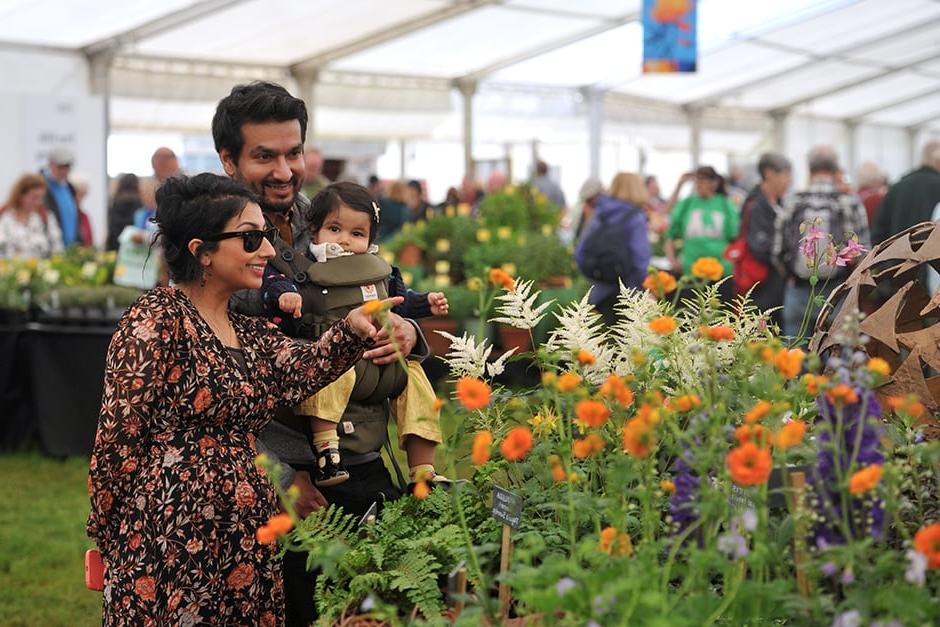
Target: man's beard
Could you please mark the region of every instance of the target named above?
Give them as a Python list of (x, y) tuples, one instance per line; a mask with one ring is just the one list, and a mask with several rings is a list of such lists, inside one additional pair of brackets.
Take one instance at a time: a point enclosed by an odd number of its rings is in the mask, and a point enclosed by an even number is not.
[[(296, 201), (300, 186), (299, 180), (296, 176), (292, 176), (289, 183), (292, 193), (290, 200), (281, 202), (270, 200), (266, 194), (266, 184), (271, 183), (278, 184), (281, 182), (270, 180), (265, 180), (248, 186), (259, 196), (259, 204), (263, 212), (286, 213), (291, 209)], [(243, 182), (245, 182), (239, 175), (237, 178)]]

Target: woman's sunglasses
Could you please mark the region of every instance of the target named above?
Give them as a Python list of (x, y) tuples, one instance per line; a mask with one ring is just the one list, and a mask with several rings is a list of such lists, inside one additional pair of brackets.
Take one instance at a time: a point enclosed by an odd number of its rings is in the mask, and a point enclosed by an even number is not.
[(226, 239), (241, 237), (243, 241), (243, 245), (245, 252), (251, 253), (257, 251), (260, 247), (263, 239), (267, 239), (270, 244), (274, 246), (278, 237), (278, 231), (276, 227), (272, 227), (264, 230), (252, 230), (229, 232), (224, 232), (204, 238), (207, 241), (220, 241)]

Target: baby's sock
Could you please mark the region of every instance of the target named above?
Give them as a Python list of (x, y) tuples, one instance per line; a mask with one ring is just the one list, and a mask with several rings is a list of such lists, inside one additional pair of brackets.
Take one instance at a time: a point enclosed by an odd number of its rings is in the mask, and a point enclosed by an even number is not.
[(335, 430), (330, 430), (326, 431), (318, 431), (313, 433), (313, 442), (314, 448), (317, 453), (322, 453), (330, 448), (337, 449), (339, 448), (339, 438)]

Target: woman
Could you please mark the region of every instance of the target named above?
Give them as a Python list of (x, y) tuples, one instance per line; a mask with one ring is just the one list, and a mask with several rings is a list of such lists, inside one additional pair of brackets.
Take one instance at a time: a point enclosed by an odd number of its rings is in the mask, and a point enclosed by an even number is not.
[[(670, 223), (666, 234), (665, 251), (675, 273), (690, 274), (692, 265), (700, 258), (711, 257), (718, 259), (724, 267), (724, 275), (729, 275), (732, 270), (730, 262), (722, 256), (728, 244), (737, 236), (739, 229), (738, 213), (726, 196), (723, 178), (710, 166), (701, 166), (696, 171), (682, 175), (669, 201)], [(677, 201), (682, 186), (693, 178), (695, 182), (695, 192), (681, 201)], [(729, 280), (722, 285), (722, 291), (729, 299), (733, 294), (733, 287)], [(676, 240), (682, 240), (681, 257), (676, 255)]]
[(133, 174), (124, 174), (119, 177), (114, 197), (108, 213), (108, 232), (105, 246), (107, 250), (117, 250), (119, 245), (119, 238), (125, 227), (134, 225), (135, 213), (143, 207), (138, 177)]
[(616, 320), (614, 308), (619, 292), (619, 281), (627, 287), (640, 288), (647, 273), (651, 255), (647, 232), (648, 224), (643, 207), (647, 200), (647, 194), (641, 178), (637, 174), (622, 172), (615, 176), (610, 186), (609, 195), (602, 194), (598, 196), (590, 219), (579, 242), (576, 255), (579, 267), (586, 267), (584, 262), (593, 255), (602, 254), (600, 250), (617, 251), (616, 259), (612, 259), (605, 265), (618, 265), (627, 271), (618, 275), (616, 281), (595, 281), (589, 299), (602, 315), (605, 323), (611, 326)]
[(0, 258), (45, 258), (63, 250), (62, 233), (54, 216), (44, 208), (43, 203), (46, 192), (46, 183), (41, 175), (29, 174), (20, 177), (13, 185), (6, 205), (0, 208)]
[(157, 231), (175, 287), (153, 289), (124, 314), (109, 348), (101, 413), (89, 477), (91, 504), (88, 531), (97, 544), (105, 564), (104, 624), (193, 624), (200, 623), (274, 625), (284, 622), (281, 565), (274, 561), (275, 548), (256, 541), (255, 532), (278, 510), (271, 484), (254, 466), (253, 438), (270, 420), (278, 405), (298, 403), (332, 381), (358, 360), (376, 328), (360, 307), (330, 328), (317, 342), (304, 344), (285, 337), (266, 322), (227, 311), (229, 298), (237, 289), (259, 289), (265, 264), (273, 255), (276, 230), (267, 228), (259, 206), (251, 193), (231, 179), (205, 173), (191, 178), (170, 178), (157, 193)]
[(409, 210), (406, 204), (406, 184), (400, 181), (394, 181), (388, 188), (387, 196), (380, 199), (381, 213), (379, 228), (379, 243), (386, 241), (397, 233), (408, 220)]

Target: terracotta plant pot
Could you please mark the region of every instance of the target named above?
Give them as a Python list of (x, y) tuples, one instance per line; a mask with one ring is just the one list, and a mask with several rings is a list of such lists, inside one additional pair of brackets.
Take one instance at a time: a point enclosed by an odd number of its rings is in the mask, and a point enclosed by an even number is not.
[(449, 351), (450, 341), (446, 338), (433, 331), (437, 330), (444, 331), (453, 335), (457, 335), (458, 325), (457, 320), (449, 318), (436, 318), (430, 318), (422, 319), (418, 321), (432, 354), (438, 356), (443, 356)]
[(517, 354), (523, 352), (529, 351), (531, 347), (530, 335), (529, 331), (525, 329), (521, 329), (501, 324), (498, 328), (501, 341), (502, 350), (507, 351), (517, 347)]
[(397, 256), (399, 265), (403, 266), (412, 267), (420, 266), (422, 264), (423, 256), (423, 250), (417, 245), (413, 243), (407, 243), (399, 251)]

